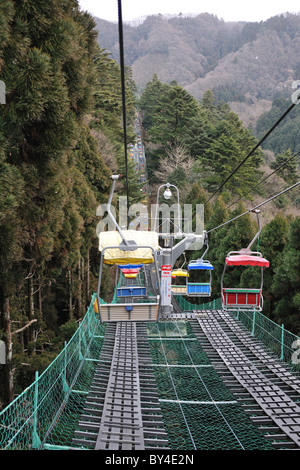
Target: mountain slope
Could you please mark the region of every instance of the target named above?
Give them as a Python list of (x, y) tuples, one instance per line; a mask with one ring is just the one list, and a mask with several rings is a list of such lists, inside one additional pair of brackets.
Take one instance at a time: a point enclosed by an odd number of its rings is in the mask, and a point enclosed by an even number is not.
[(202, 96), (206, 89), (212, 87), (216, 90), (227, 89), (233, 91), (243, 97), (243, 101), (251, 102), (252, 98), (261, 99), (268, 99), (272, 100), (277, 97), (286, 95), (287, 91), (292, 95), (292, 83), (295, 79), (295, 59), (297, 56), (297, 47), (300, 36), (300, 28), (296, 40), (287, 34), (282, 35), (275, 30), (265, 29), (258, 35), (256, 40), (245, 44), (237, 51), (228, 54), (218, 62), (218, 65), (210, 72), (186, 86), (189, 92), (198, 98)]
[[(143, 23), (133, 26), (128, 24), (124, 24), (124, 39), (125, 63), (132, 68), (133, 78), (140, 92), (155, 73), (162, 82), (169, 83), (175, 80), (199, 100), (207, 89), (212, 89), (217, 99), (226, 100), (247, 124), (255, 122), (262, 111), (268, 111), (274, 99), (280, 97), (290, 97), (292, 93), (292, 82), (300, 77), (300, 59), (298, 48), (300, 37), (300, 16), (292, 14), (280, 15), (258, 23), (235, 22), (231, 23), (220, 20), (216, 16), (205, 13), (194, 17), (180, 17), (167, 18), (160, 15), (147, 17)], [(119, 59), (118, 25), (95, 18), (99, 33), (98, 40), (100, 46), (111, 52), (112, 58)]]

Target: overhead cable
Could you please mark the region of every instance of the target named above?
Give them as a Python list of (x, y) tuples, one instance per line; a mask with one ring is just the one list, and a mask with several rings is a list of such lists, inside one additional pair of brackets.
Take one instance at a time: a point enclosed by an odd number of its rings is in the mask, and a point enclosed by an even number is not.
[(275, 173), (283, 167), (291, 160), (297, 156), (299, 156), (300, 152), (297, 152), (280, 165), (272, 172), (259, 181), (256, 185), (253, 186), (245, 193), (238, 199), (228, 206), (227, 205), (226, 210), (228, 209), (238, 202), (247, 195), (254, 189), (265, 181), (269, 178)]
[(245, 215), (249, 213), (254, 211), (260, 207), (278, 197), (288, 191), (294, 188), (300, 184), (300, 181), (298, 181), (298, 182), (282, 191), (274, 196), (273, 196), (267, 200), (259, 204), (253, 208), (248, 210), (245, 212), (233, 218), (228, 221), (221, 224), (207, 231), (207, 233), (213, 232), (212, 231), (222, 227), (223, 226), (227, 225), (228, 223), (232, 222)]
[[(283, 114), (263, 137), (254, 147), (248, 154), (238, 165), (216, 190), (207, 200), (204, 204), (204, 206), (210, 201), (215, 194), (219, 192), (222, 188), (229, 180), (239, 169), (253, 154), (264, 141), (286, 116), (297, 104), (297, 102), (293, 102)], [(297, 100), (300, 100), (300, 92), (297, 97)]]
[(129, 212), (129, 194), (128, 175), (127, 144), (126, 121), (126, 111), (125, 88), (125, 77), (124, 54), (124, 48), (123, 31), (122, 8), (121, 0), (118, 0), (118, 13), (119, 35), (120, 61), (121, 79), (122, 98), (123, 120), (123, 129), (124, 143), (125, 165), (126, 191), (127, 197), (127, 215)]

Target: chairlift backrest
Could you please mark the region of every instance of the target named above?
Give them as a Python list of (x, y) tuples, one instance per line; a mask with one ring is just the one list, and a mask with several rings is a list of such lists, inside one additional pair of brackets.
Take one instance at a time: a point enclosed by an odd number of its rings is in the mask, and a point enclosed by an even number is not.
[(212, 265), (208, 260), (199, 259), (197, 260), (193, 260), (189, 262), (188, 266), (188, 270), (213, 270), (213, 266)]
[(269, 261), (262, 257), (262, 254), (259, 252), (253, 252), (242, 251), (238, 252), (232, 252), (228, 253), (227, 258), (226, 256), (225, 262), (227, 266), (250, 266), (269, 267)]

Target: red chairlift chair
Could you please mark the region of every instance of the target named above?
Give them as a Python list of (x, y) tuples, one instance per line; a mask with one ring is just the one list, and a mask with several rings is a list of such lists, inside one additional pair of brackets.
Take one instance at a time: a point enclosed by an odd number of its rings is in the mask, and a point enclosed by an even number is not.
[[(222, 303), (223, 309), (232, 311), (241, 310), (251, 311), (256, 310), (261, 311), (263, 306), (263, 298), (262, 294), (263, 284), (263, 272), (264, 268), (269, 267), (269, 261), (262, 257), (260, 252), (251, 251), (251, 247), (253, 243), (259, 236), (261, 229), (258, 215), (260, 211), (255, 210), (258, 220), (259, 230), (247, 248), (236, 251), (229, 252), (226, 257), (221, 283), (221, 287)], [(240, 287), (236, 288), (230, 287), (224, 287), (224, 276), (228, 266), (255, 266), (260, 268), (260, 275), (261, 279), (258, 288), (248, 288)]]

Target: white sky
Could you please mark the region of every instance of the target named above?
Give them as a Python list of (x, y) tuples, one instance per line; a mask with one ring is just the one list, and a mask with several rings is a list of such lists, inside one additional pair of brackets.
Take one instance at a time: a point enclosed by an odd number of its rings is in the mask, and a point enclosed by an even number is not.
[[(217, 15), (219, 19), (223, 18), (226, 21), (260, 21), (265, 20), (275, 15), (287, 12), (294, 13), (300, 13), (300, 5), (299, 0), (252, 0), (248, 1), (238, 0), (146, 0), (122, 0), (122, 17), (124, 22), (144, 16), (158, 13), (165, 14), (186, 14), (190, 13), (194, 14), (198, 14), (206, 12)], [(105, 20), (118, 22), (118, 0), (78, 0), (82, 10), (86, 10), (94, 16)]]

